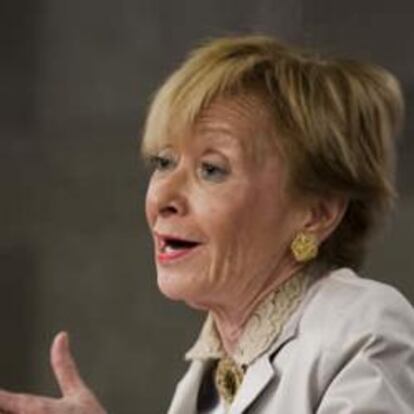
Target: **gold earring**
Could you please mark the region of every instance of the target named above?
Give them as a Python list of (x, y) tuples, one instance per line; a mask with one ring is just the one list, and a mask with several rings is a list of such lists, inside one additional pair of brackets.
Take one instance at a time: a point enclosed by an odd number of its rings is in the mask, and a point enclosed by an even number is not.
[(318, 245), (316, 236), (310, 233), (306, 232), (299, 232), (294, 239), (291, 244), (291, 250), (297, 262), (306, 262), (316, 257), (318, 253)]

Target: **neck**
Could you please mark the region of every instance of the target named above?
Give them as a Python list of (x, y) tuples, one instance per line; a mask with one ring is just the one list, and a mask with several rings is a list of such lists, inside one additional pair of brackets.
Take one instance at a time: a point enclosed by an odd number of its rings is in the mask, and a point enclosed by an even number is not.
[(300, 267), (297, 265), (290, 269), (278, 274), (278, 276), (273, 278), (262, 286), (248, 286), (244, 294), (239, 295), (231, 301), (233, 305), (219, 306), (210, 309), (212, 315), (226, 353), (230, 355), (233, 353), (242, 335), (246, 324), (257, 307), (268, 295), (297, 273)]

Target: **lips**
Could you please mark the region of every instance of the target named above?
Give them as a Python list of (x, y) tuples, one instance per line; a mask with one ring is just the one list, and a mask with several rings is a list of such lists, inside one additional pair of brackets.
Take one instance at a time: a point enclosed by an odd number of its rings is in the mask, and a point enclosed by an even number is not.
[(155, 233), (156, 243), (156, 254), (158, 262), (164, 264), (175, 261), (179, 259), (189, 255), (191, 253), (198, 247), (202, 244), (201, 242), (191, 239), (184, 238), (180, 236)]

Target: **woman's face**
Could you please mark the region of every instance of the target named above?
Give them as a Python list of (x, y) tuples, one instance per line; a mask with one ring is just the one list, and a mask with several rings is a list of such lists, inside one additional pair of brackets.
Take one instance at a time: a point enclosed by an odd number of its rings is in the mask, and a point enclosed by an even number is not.
[(294, 265), (289, 252), (289, 244), (300, 227), (303, 211), (289, 198), (286, 188), (286, 170), (283, 161), (274, 149), (269, 151), (260, 162), (254, 162), (246, 153), (243, 144), (249, 140), (260, 139), (260, 135), (271, 133), (255, 99), (245, 98), (215, 101), (200, 116), (195, 126), (178, 146), (170, 145), (153, 157), (155, 168), (149, 184), (146, 200), (146, 215), (154, 240), (158, 285), (162, 292), (170, 298), (182, 300), (196, 307), (209, 308), (223, 304), (236, 303), (244, 297), (262, 289), (288, 267)]

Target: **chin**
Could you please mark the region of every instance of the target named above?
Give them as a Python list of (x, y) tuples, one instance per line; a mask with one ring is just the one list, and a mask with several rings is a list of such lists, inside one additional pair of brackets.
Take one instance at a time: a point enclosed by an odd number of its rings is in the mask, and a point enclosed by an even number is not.
[(185, 287), (185, 282), (183, 287), (183, 282), (181, 278), (177, 280), (178, 279), (172, 275), (166, 274), (161, 273), (158, 273), (157, 280), (158, 287), (161, 293), (168, 298), (172, 300), (185, 300), (188, 293), (188, 288)]
[(203, 289), (195, 284), (194, 281), (184, 281), (182, 277), (178, 278), (178, 279), (171, 275), (167, 275), (160, 273), (157, 277), (157, 281), (158, 287), (161, 293), (166, 297), (171, 300), (178, 301), (183, 301), (193, 308), (200, 309), (204, 309), (204, 306), (198, 305), (200, 297), (201, 296), (199, 291)]
[(162, 295), (171, 300), (178, 301), (183, 300), (183, 298), (181, 294), (180, 296), (180, 292), (170, 286), (165, 286), (165, 284), (159, 283), (158, 284), (159, 291), (163, 294)]

